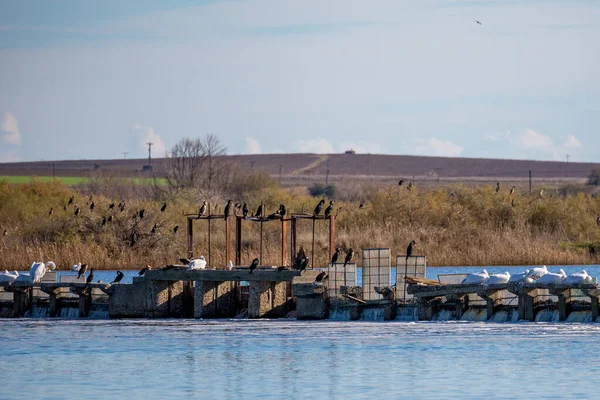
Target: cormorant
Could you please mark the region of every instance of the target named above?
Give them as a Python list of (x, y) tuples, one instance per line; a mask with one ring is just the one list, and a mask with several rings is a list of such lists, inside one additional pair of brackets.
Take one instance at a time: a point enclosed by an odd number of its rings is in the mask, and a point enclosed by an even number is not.
[(143, 268), (139, 271), (138, 276), (142, 276), (149, 270), (151, 270), (151, 266), (149, 265)]
[(255, 215), (253, 216), (258, 218), (262, 217), (263, 207), (261, 203), (258, 208)]
[(108, 208), (110, 209), (114, 209), (115, 204), (114, 201), (110, 203)]
[(286, 208), (284, 204), (280, 204), (280, 205), (279, 209), (277, 213), (283, 218), (286, 214)]
[(410, 182), (409, 183), (407, 186), (407, 190), (411, 191), (413, 184), (414, 183)]
[(300, 269), (301, 266), (303, 262), (306, 258), (306, 254), (304, 249), (303, 248), (301, 246), (296, 256), (293, 269)]
[(364, 201), (360, 201), (362, 202), (360, 203), (358, 208), (361, 209), (365, 208), (364, 207)]
[(124, 275), (121, 271), (117, 271), (117, 274), (115, 278), (111, 284), (117, 283), (121, 281), (123, 279)]
[(411, 240), (411, 241), (408, 246), (406, 252), (406, 260), (408, 260), (408, 258), (412, 256), (413, 248), (416, 244), (415, 240)]
[(324, 214), (325, 218), (329, 218), (331, 215), (333, 211), (334, 205), (334, 201), (332, 200), (331, 199), (330, 203), (326, 209), (325, 208)]
[(79, 212), (80, 214), (80, 210), (77, 206), (75, 207), (74, 216), (78, 216)]
[(327, 272), (323, 271), (316, 276), (315, 281), (316, 282), (321, 282), (325, 280), (328, 276)]
[(309, 263), (309, 258), (305, 257), (300, 266), (300, 269), (301, 271), (306, 269)]
[(129, 246), (132, 247), (137, 243), (137, 232), (134, 231), (131, 235), (130, 238), (130, 242)]
[(232, 205), (232, 200), (228, 200), (228, 201), (224, 209), (224, 218), (227, 219), (231, 214), (231, 210), (233, 203)]
[(79, 269), (78, 272), (78, 277), (76, 278), (80, 279), (86, 272), (88, 267), (87, 264), (82, 264)]
[(162, 212), (163, 212), (165, 211), (167, 207), (167, 203), (166, 202), (164, 203), (163, 204), (160, 210)]
[(113, 216), (111, 215), (110, 214), (107, 220), (108, 223), (112, 223), (113, 219)]
[(86, 284), (90, 284), (93, 280), (94, 272), (94, 268), (91, 268), (90, 271), (86, 280)]
[(103, 216), (103, 217), (102, 221), (101, 226), (105, 226), (107, 220), (106, 216)]
[(335, 252), (332, 257), (331, 262), (331, 263), (333, 267), (337, 262), (341, 252), (341, 249), (338, 247), (337, 247)]
[(48, 215), (49, 215), (49, 216), (53, 214), (53, 208), (50, 208)]
[(66, 205), (70, 205), (73, 204), (74, 200), (74, 196), (71, 196), (68, 201), (68, 204)]
[(158, 226), (157, 223), (155, 223), (151, 231), (152, 236), (153, 235), (156, 234)]
[(144, 218), (145, 210), (146, 209), (141, 209), (139, 212), (139, 218), (142, 219)]
[(404, 184), (404, 180), (402, 179), (400, 179), (398, 185), (401, 186)]
[(277, 266), (277, 271), (279, 272), (287, 269), (287, 267), (285, 266), (279, 266), (278, 268)]
[(246, 218), (248, 216), (249, 212), (249, 210), (246, 202), (244, 202), (242, 208), (243, 217)]
[(515, 186), (512, 186), (511, 190), (510, 191), (510, 195), (513, 195), (515, 191)]
[(256, 269), (259, 263), (259, 259), (257, 258), (255, 258), (252, 262), (250, 266), (249, 265), (250, 275)]
[(351, 261), (354, 255), (354, 252), (352, 248), (350, 248), (346, 255), (345, 260), (343, 266), (345, 268), (348, 262), (349, 263)]
[(177, 233), (179, 229), (179, 225), (177, 225), (173, 228), (173, 232), (176, 234)]
[(198, 218), (205, 215), (205, 214), (207, 210), (207, 201), (203, 201), (203, 203), (200, 207), (198, 214)]
[(495, 191), (497, 194), (500, 190), (500, 185), (498, 181), (497, 184)]
[(188, 265), (191, 261), (190, 259), (186, 258), (180, 258), (179, 261), (184, 265)]
[(318, 216), (320, 213), (325, 202), (325, 200), (323, 199), (321, 199), (315, 208), (313, 214), (313, 216)]
[(90, 212), (92, 212), (94, 210), (95, 204), (93, 201), (90, 203), (89, 209), (90, 207)]

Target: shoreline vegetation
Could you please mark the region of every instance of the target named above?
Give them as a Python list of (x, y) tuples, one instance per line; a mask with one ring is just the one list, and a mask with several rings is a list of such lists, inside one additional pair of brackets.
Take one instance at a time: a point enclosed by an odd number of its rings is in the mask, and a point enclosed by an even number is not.
[[(187, 254), (186, 214), (197, 213), (204, 199), (213, 206), (212, 214), (221, 214), (228, 199), (247, 203), (252, 215), (263, 200), (268, 216), (285, 203), (287, 214), (311, 213), (320, 198), (334, 199), (336, 213), (336, 245), (346, 249), (390, 247), (392, 255), (402, 255), (411, 239), (416, 241), (415, 254), (426, 255), (428, 266), (533, 265), (598, 264), (596, 251), (600, 251), (600, 229), (596, 220), (600, 212), (600, 197), (580, 192), (538, 191), (530, 193), (503, 187), (497, 193), (494, 186), (463, 186), (458, 184), (435, 187), (404, 186), (335, 188), (282, 188), (265, 173), (233, 173), (225, 184), (208, 188), (176, 189), (124, 180), (96, 179), (73, 189), (59, 181), (44, 182), (33, 179), (30, 183), (15, 185), (0, 179), (0, 270), (27, 269), (32, 262), (53, 260), (61, 271), (78, 262), (87, 263), (97, 269), (139, 269), (147, 265), (158, 267), (175, 263)], [(280, 256), (280, 223), (264, 223), (263, 265), (278, 265)], [(245, 223), (242, 247), (242, 265), (248, 265), (259, 253), (259, 223)], [(327, 267), (328, 258), (328, 228), (325, 222), (317, 220), (313, 267)], [(225, 253), (224, 222), (214, 221), (212, 225), (212, 266), (220, 268), (226, 266)], [(195, 256), (207, 255), (207, 223), (199, 220), (194, 226)], [(310, 252), (312, 220), (298, 221), (298, 245)], [(359, 251), (355, 258), (360, 267)]]

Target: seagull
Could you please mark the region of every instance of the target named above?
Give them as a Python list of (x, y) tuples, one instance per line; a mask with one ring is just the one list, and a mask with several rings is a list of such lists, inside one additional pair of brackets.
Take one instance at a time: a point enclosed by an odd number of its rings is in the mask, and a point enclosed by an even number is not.
[(117, 271), (117, 274), (115, 278), (111, 284), (117, 283), (121, 281), (123, 279), (124, 275), (121, 271)]
[(252, 262), (252, 263), (249, 267), (250, 272), (248, 273), (252, 274), (253, 272), (257, 267), (259, 263), (259, 259), (257, 258), (255, 258)]

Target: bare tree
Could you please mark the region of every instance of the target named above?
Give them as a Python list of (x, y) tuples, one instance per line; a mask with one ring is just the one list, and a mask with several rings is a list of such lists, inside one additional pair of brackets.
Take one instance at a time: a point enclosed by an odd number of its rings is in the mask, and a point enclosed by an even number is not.
[(205, 186), (207, 189), (211, 189), (214, 183), (218, 168), (217, 156), (221, 156), (226, 154), (226, 148), (217, 136), (209, 133), (205, 138), (201, 139), (197, 138), (183, 138), (173, 147), (167, 160), (167, 167), (165, 173), (165, 177), (170, 187), (177, 189), (197, 187), (201, 185)]

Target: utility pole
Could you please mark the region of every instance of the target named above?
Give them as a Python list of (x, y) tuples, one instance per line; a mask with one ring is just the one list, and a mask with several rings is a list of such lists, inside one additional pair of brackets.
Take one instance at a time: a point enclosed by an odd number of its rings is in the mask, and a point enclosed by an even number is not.
[(329, 160), (327, 163), (326, 179), (326, 187), (328, 184), (328, 182), (330, 170), (329, 165)]
[(569, 154), (566, 154), (566, 162), (568, 165), (569, 161)]
[(124, 154), (124, 159), (127, 159), (127, 154), (129, 154), (129, 152), (122, 152), (123, 156)]
[(530, 168), (529, 170), (529, 191), (531, 194), (532, 190), (532, 172)]
[(437, 178), (437, 183), (440, 183), (440, 171), (444, 169), (439, 167), (438, 168), (434, 168), (435, 172), (436, 170)]
[(148, 161), (148, 165), (151, 166), (151, 148), (153, 144), (152, 142), (148, 142), (146, 143), (148, 146), (148, 154), (149, 152)]
[(279, 165), (279, 184), (281, 187), (282, 171), (282, 165)]

